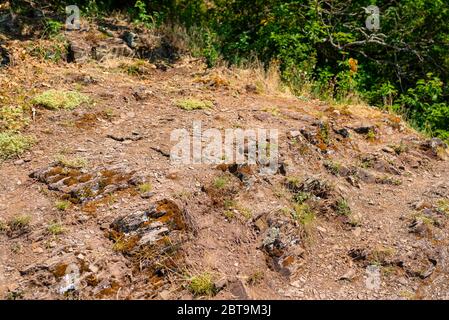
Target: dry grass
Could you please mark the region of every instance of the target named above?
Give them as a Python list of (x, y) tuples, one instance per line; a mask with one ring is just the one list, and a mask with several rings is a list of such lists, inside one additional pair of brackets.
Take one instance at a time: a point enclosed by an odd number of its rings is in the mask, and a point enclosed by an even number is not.
[(248, 276), (247, 281), (248, 284), (253, 286), (258, 284), (262, 282), (265, 277), (265, 275), (263, 271), (259, 270), (257, 271), (256, 271), (252, 274)]
[[(293, 95), (286, 85), (283, 84), (280, 77), (279, 64), (273, 61), (266, 70), (262, 64), (263, 63), (256, 59), (251, 59), (253, 60), (238, 67), (231, 67), (229, 70), (231, 71), (232, 77), (229, 81), (233, 86), (241, 88), (246, 85), (252, 85), (256, 87), (256, 93), (274, 96), (293, 97)], [(228, 72), (222, 71), (223, 76), (229, 78)], [(221, 67), (221, 70), (226, 70), (226, 67)]]

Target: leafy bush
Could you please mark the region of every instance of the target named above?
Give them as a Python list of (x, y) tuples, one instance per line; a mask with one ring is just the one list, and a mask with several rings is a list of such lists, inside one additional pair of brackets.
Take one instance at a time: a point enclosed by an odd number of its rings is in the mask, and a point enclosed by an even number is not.
[(46, 19), (44, 22), (45, 27), (44, 32), (47, 36), (51, 37), (56, 35), (62, 30), (63, 26), (64, 25), (60, 22), (56, 20), (50, 19)]
[(425, 131), (432, 135), (439, 136), (444, 139), (449, 139), (449, 104), (444, 101), (443, 92), (443, 84), (441, 80), (429, 73), (426, 79), (422, 79), (418, 80), (414, 88), (409, 88), (406, 93), (402, 94), (398, 100), (398, 104), (394, 107), (398, 110), (402, 110), (416, 127)]

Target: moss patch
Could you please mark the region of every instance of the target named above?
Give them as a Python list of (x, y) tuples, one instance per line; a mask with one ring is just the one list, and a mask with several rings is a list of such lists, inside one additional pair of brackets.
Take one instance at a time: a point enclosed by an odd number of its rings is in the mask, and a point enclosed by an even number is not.
[(138, 190), (142, 193), (146, 193), (151, 191), (152, 190), (152, 186), (151, 183), (143, 183), (138, 186)]
[(62, 166), (68, 168), (74, 169), (78, 169), (86, 167), (88, 163), (86, 159), (78, 157), (70, 158), (66, 157), (62, 155), (58, 155), (55, 160)]
[(190, 111), (193, 110), (204, 109), (208, 109), (213, 107), (213, 103), (212, 102), (207, 100), (187, 99), (181, 99), (176, 101), (176, 106), (182, 109)]
[(0, 132), (0, 160), (4, 160), (12, 158), (17, 156), (21, 154), (30, 148), (34, 142), (34, 139), (28, 136), (25, 136), (19, 133), (9, 132)]
[(35, 97), (32, 101), (33, 105), (37, 105), (53, 110), (66, 109), (71, 110), (75, 108), (84, 103), (89, 102), (89, 97), (83, 94), (76, 91), (72, 91), (58, 90), (51, 89), (51, 90), (46, 91)]
[(22, 107), (3, 106), (5, 107), (0, 108), (0, 130), (19, 130), (25, 126), (29, 123), (29, 118), (24, 115), (24, 111)]

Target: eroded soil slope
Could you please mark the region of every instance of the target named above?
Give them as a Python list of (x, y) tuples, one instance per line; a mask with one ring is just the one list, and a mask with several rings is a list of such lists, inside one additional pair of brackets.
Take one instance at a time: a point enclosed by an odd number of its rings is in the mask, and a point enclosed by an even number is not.
[[(22, 131), (36, 139), (33, 147), (19, 157), (1, 162), (0, 169), (0, 293), (0, 298), (63, 299), (161, 299), (196, 298), (305, 299), (447, 299), (449, 290), (448, 247), (449, 182), (445, 146), (435, 140), (429, 141), (410, 129), (397, 116), (364, 106), (334, 106), (319, 101), (271, 92), (248, 72), (224, 69), (206, 69), (202, 61), (182, 56), (174, 61), (152, 63), (134, 58), (105, 58), (74, 63), (52, 63), (30, 57), (23, 42), (10, 41), (8, 47), (15, 59), (12, 65), (0, 70), (1, 96), (26, 102), (47, 89), (77, 90), (91, 99), (73, 110), (49, 110), (37, 105), (29, 112), (30, 122)], [(262, 175), (260, 166), (214, 165), (208, 164), (174, 165), (168, 157), (171, 147), (170, 132), (184, 127), (191, 133), (193, 120), (201, 120), (203, 128), (279, 129), (280, 168), (275, 175)], [(212, 108), (186, 110), (178, 107), (183, 98), (212, 102)], [(211, 290), (198, 290), (194, 283), (199, 278), (212, 281)]]

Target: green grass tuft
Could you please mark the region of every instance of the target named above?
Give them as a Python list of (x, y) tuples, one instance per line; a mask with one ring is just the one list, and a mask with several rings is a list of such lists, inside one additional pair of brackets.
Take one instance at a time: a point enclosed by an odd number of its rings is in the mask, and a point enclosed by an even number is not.
[(216, 292), (216, 288), (211, 275), (208, 273), (203, 273), (192, 277), (189, 282), (189, 286), (188, 286), (191, 292), (196, 296), (200, 296), (204, 295), (207, 296), (213, 296)]
[(213, 182), (213, 186), (218, 189), (222, 189), (226, 187), (229, 181), (228, 177), (224, 176), (219, 176), (221, 177), (217, 177)]
[(294, 220), (298, 221), (302, 226), (307, 227), (311, 225), (311, 224), (315, 219), (315, 213), (311, 210), (310, 206), (304, 203), (302, 204), (295, 204), (294, 209), (291, 213)]
[(9, 226), (11, 229), (12, 230), (20, 230), (25, 228), (28, 227), (31, 222), (31, 216), (27, 215), (23, 215), (16, 217), (9, 222)]
[(342, 198), (338, 200), (336, 206), (336, 213), (341, 216), (344, 216), (349, 217), (351, 214), (351, 210), (348, 203), (346, 199)]
[(50, 234), (54, 235), (58, 235), (64, 233), (65, 229), (64, 228), (61, 224), (56, 222), (52, 222), (47, 226), (47, 230)]
[(142, 193), (146, 193), (151, 191), (152, 190), (152, 186), (151, 183), (143, 183), (138, 186), (138, 190)]
[(55, 204), (55, 206), (58, 210), (63, 211), (67, 210), (70, 206), (70, 202), (65, 200), (61, 201), (57, 201)]

